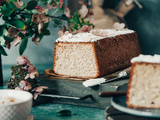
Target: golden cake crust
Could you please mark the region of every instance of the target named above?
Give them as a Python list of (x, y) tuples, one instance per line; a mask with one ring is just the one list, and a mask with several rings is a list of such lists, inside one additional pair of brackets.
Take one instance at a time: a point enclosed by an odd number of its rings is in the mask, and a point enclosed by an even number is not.
[[(109, 37), (93, 42), (55, 42), (54, 58), (53, 67), (54, 72), (60, 75), (64, 75), (65, 74), (57, 73), (54, 69), (56, 65), (55, 66), (56, 57), (55, 57), (57, 53), (58, 53), (57, 48), (60, 43), (63, 44), (70, 44), (68, 45), (75, 44), (86, 44), (91, 45), (93, 46), (94, 58), (96, 59), (97, 73), (95, 76), (90, 76), (84, 77), (83, 75), (78, 77), (84, 78), (94, 78), (106, 75), (116, 71), (122, 69), (129, 67), (131, 65), (130, 60), (134, 57), (138, 56), (141, 52), (141, 51), (137, 35), (137, 33), (135, 32), (127, 34), (119, 35), (118, 35), (114, 37)], [(77, 77), (75, 74), (75, 76), (71, 76), (73, 77)]]

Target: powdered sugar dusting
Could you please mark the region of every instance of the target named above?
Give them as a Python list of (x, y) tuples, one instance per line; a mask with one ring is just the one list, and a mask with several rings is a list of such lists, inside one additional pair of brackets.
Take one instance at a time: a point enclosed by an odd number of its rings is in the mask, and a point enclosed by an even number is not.
[(91, 33), (97, 36), (103, 37), (107, 37), (108, 33), (107, 31), (103, 31), (99, 29), (95, 30), (92, 30)]
[(155, 54), (154, 56), (148, 55), (144, 55), (140, 54), (138, 57), (134, 57), (131, 61), (131, 63), (138, 62), (143, 62), (156, 63), (160, 63), (160, 55)]
[(95, 33), (96, 30), (93, 30), (88, 33), (89, 32), (83, 33), (79, 33), (75, 35), (70, 34), (66, 35), (62, 35), (64, 36), (58, 38), (56, 41), (57, 42), (61, 41), (64, 42), (94, 42), (101, 39), (109, 37), (114, 37), (118, 35), (120, 35), (132, 33), (134, 32), (133, 30), (125, 29), (121, 30), (109, 29), (99, 29), (98, 32), (103, 35), (97, 35), (92, 33)]

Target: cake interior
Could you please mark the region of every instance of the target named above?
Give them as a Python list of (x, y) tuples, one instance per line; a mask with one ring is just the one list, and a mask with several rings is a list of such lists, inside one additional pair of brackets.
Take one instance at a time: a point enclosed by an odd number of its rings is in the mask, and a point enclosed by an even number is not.
[(133, 107), (156, 108), (160, 108), (160, 64), (156, 63), (147, 63), (141, 62), (139, 63), (134, 63), (131, 75), (129, 86), (127, 97), (128, 98), (127, 103), (128, 101), (127, 105)]
[[(62, 43), (64, 42), (56, 44), (55, 43), (56, 50), (55, 48), (54, 62), (53, 69), (55, 72), (56, 73), (61, 75), (65, 75), (73, 77), (85, 77), (83, 78), (96, 77), (98, 73), (98, 71), (97, 62), (95, 57), (96, 57), (94, 48), (94, 44), (90, 43), (86, 44), (80, 43), (82, 44), (73, 43), (67, 44), (69, 43)], [(75, 51), (77, 52), (74, 52)]]

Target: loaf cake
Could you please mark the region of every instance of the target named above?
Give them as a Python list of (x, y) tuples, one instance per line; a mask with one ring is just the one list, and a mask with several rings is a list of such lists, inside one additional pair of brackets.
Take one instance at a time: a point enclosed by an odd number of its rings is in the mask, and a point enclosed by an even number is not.
[(58, 38), (55, 42), (54, 59), (53, 66), (53, 70), (56, 74), (60, 75), (71, 76), (69, 77), (88, 78), (94, 78), (108, 74), (116, 71), (130, 66), (131, 65), (130, 60), (134, 57), (138, 56), (141, 52), (137, 35), (135, 31), (127, 29), (120, 30), (110, 29), (101, 29), (97, 30), (93, 30), (87, 33), (79, 33), (75, 35), (69, 34)]
[(140, 56), (136, 57), (131, 60), (132, 64), (130, 76), (128, 87), (127, 96), (127, 98), (126, 102), (128, 107), (139, 108), (160, 108), (160, 55), (156, 55), (152, 56), (148, 55), (138, 55)]

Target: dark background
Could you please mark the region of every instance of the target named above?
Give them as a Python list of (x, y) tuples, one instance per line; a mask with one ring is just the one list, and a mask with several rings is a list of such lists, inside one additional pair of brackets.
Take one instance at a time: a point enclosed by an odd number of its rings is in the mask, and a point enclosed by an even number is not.
[[(142, 51), (143, 54), (152, 54), (150, 55), (156, 54), (160, 54), (160, 0), (138, 0), (139, 2), (143, 7), (142, 9), (139, 9), (137, 6), (127, 14), (124, 18), (125, 19), (129, 29), (132, 29), (136, 31), (138, 35)], [(115, 8), (118, 3), (121, 0), (104, 0), (103, 6), (101, 7), (106, 8)]]

